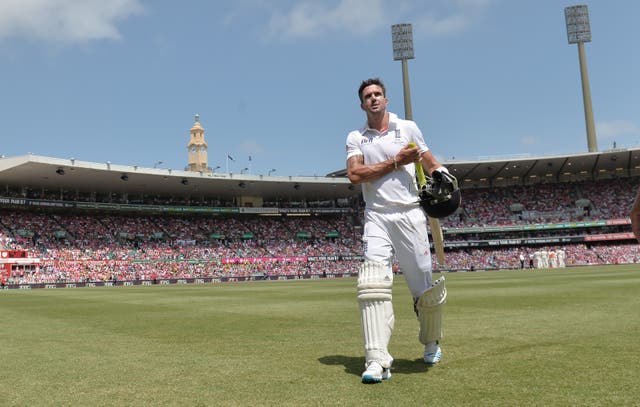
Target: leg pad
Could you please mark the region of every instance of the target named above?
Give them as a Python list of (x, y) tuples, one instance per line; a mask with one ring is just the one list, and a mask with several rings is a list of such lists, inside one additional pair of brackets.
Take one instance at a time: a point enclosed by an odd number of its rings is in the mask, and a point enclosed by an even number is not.
[(438, 341), (442, 338), (442, 309), (446, 301), (447, 294), (444, 277), (435, 281), (433, 286), (423, 293), (418, 299), (416, 305), (420, 327), (419, 339), (421, 343), (426, 344)]
[(388, 352), (388, 346), (394, 326), (394, 314), (391, 300), (392, 296), (393, 276), (391, 270), (382, 263), (366, 261), (359, 270), (357, 289), (362, 321), (366, 364), (376, 361), (384, 368), (390, 368), (393, 359)]

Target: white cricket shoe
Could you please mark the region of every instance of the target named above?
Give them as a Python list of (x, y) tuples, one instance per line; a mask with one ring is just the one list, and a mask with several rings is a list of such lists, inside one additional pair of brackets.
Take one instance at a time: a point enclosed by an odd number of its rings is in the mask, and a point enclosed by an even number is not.
[(387, 380), (391, 378), (391, 373), (389, 368), (384, 368), (377, 362), (374, 361), (369, 363), (365, 371), (362, 375), (362, 383), (379, 383), (383, 380)]
[(442, 358), (442, 352), (438, 342), (432, 342), (426, 345), (425, 344), (425, 349), (423, 359), (427, 365), (433, 366), (440, 362)]

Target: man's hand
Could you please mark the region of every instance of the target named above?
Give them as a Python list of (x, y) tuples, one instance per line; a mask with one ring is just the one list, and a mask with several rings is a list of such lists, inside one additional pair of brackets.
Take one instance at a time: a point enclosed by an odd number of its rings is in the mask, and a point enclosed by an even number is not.
[(394, 160), (400, 165), (405, 165), (413, 163), (420, 160), (420, 155), (419, 148), (416, 146), (411, 147), (407, 145), (400, 150), (396, 155)]
[(422, 199), (432, 199), (439, 200), (448, 199), (453, 191), (458, 189), (458, 180), (446, 170), (437, 169), (432, 172), (431, 177), (426, 187), (422, 189), (421, 194), (420, 193)]

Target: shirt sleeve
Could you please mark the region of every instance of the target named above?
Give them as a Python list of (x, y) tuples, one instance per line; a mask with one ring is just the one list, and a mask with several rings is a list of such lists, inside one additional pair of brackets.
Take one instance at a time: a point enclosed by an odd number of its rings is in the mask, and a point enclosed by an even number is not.
[(409, 120), (408, 125), (408, 129), (410, 130), (411, 140), (418, 146), (420, 150), (420, 154), (421, 154), (429, 150), (429, 148), (426, 143), (424, 139), (423, 135), (421, 131), (415, 122)]
[(347, 160), (353, 156), (360, 155), (364, 155), (360, 148), (360, 143), (358, 142), (359, 136), (359, 131), (353, 131), (347, 135), (346, 146)]

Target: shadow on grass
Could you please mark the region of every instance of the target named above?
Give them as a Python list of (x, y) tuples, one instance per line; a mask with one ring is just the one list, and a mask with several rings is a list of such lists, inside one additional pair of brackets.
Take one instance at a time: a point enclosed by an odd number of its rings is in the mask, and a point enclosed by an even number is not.
[[(353, 375), (360, 376), (364, 368), (364, 358), (362, 357), (347, 356), (343, 355), (331, 355), (321, 357), (318, 359), (320, 363), (327, 365), (343, 365), (346, 373)], [(421, 357), (413, 360), (403, 359), (395, 359), (392, 366), (392, 374), (408, 374), (429, 372), (430, 367), (425, 364)]]

